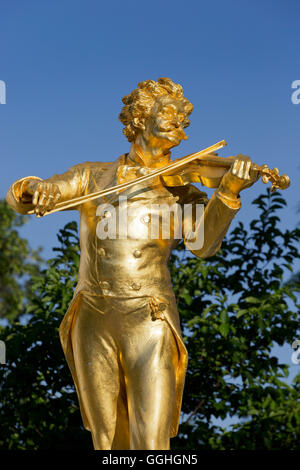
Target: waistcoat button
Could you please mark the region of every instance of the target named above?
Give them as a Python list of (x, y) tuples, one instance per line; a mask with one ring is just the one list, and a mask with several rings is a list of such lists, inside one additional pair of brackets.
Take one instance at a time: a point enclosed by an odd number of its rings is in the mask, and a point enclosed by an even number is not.
[(141, 217), (141, 221), (146, 224), (148, 224), (150, 221), (150, 215), (147, 214)]
[(103, 249), (102, 247), (98, 249), (98, 254), (101, 256), (105, 256), (106, 253), (104, 247)]
[(141, 284), (137, 282), (133, 282), (131, 285), (132, 289), (135, 290), (139, 290), (141, 288)]
[(135, 250), (133, 253), (134, 257), (136, 258), (140, 258), (142, 254), (140, 250)]
[(110, 288), (110, 286), (109, 282), (105, 281), (102, 281), (101, 284), (100, 282), (101, 288), (106, 290)]

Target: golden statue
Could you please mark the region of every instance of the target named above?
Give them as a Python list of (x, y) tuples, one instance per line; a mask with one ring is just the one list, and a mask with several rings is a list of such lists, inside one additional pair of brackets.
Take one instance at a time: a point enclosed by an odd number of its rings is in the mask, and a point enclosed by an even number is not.
[[(184, 130), (188, 125), (193, 106), (184, 96), (182, 87), (168, 78), (161, 78), (157, 81), (147, 80), (138, 84), (138, 88), (122, 99), (124, 105), (119, 117), (124, 126), (123, 132), (131, 144), (130, 151), (113, 162), (87, 162), (75, 165), (65, 173), (44, 180), (31, 176), (16, 181), (8, 190), (7, 201), (20, 214), (34, 213), (39, 217), (60, 210), (75, 208), (80, 212), (80, 240), (81, 252), (79, 278), (71, 304), (60, 326), (61, 343), (76, 386), (84, 427), (91, 431), (94, 448), (103, 450), (118, 449), (170, 449), (170, 437), (177, 435), (188, 355), (181, 335), (179, 318), (167, 264), (169, 256), (180, 240), (176, 235), (179, 221), (183, 223), (183, 237), (186, 248), (199, 257), (206, 258), (216, 254), (231, 223), (241, 206), (239, 192), (252, 185), (261, 175), (265, 182), (271, 179), (274, 189), (288, 187), (289, 181), (286, 175), (279, 177), (277, 169), (271, 171), (266, 166), (258, 167), (246, 156), (222, 158), (213, 153), (225, 145), (224, 141), (189, 157), (172, 162), (170, 150), (187, 137)], [(183, 209), (186, 204), (193, 208), (185, 218), (179, 210), (169, 218), (170, 237), (164, 237), (160, 227), (154, 238), (149, 232), (152, 219), (160, 221), (162, 217), (161, 208), (166, 213), (175, 207)], [(114, 236), (105, 236), (105, 228), (111, 228), (114, 217), (122, 215), (121, 196), (126, 200), (126, 220), (121, 218), (112, 231)], [(190, 183), (197, 181), (208, 187), (217, 188), (209, 201), (206, 194)], [(200, 217), (195, 209), (198, 205), (205, 208)], [(194, 243), (201, 232), (200, 244)], [(128, 230), (123, 237), (124, 222)]]

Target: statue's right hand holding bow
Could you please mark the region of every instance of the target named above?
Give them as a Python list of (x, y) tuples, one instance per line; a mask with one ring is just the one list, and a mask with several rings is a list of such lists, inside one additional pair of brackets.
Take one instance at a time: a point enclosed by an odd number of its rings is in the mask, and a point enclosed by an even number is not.
[(38, 180), (36, 179), (27, 178), (21, 183), (16, 192), (16, 196), (20, 202), (27, 203), (31, 203), (35, 206), (34, 211), (37, 217), (41, 217), (47, 212), (53, 209), (54, 207), (61, 198), (61, 193), (57, 184)]

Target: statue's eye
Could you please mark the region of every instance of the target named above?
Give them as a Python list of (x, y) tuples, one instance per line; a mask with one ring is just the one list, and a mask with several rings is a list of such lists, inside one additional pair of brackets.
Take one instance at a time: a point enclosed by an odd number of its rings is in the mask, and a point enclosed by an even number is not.
[(170, 106), (166, 106), (162, 109), (161, 113), (164, 115), (175, 115), (173, 114), (177, 111), (176, 110), (171, 104)]

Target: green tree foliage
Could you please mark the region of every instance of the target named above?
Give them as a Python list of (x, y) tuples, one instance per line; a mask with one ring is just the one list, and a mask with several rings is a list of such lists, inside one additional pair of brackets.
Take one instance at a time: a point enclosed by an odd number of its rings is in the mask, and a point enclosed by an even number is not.
[(79, 243), (77, 233), (77, 225), (73, 221), (57, 234), (61, 245), (60, 249), (54, 248), (58, 255), (53, 259), (48, 261), (48, 267), (38, 276), (34, 276), (32, 288), (35, 293), (25, 311), (33, 316), (25, 325), (15, 321), (11, 327), (0, 330), (0, 338), (6, 342), (7, 365), (1, 366), (2, 379), (0, 383), (0, 449), (56, 449), (85, 448), (92, 448), (90, 434), (82, 429), (77, 399), (70, 373), (64, 357), (59, 338), (58, 328), (71, 300), (79, 266)]
[[(241, 223), (229, 234), (216, 256), (207, 261), (194, 258), (182, 259), (178, 270), (176, 256), (172, 264), (172, 276), (183, 326), (186, 332), (185, 340), (190, 358), (182, 409), (187, 416), (183, 421), (176, 444), (181, 448), (238, 449), (294, 449), (299, 448), (300, 428), (300, 373), (291, 386), (282, 380), (288, 376), (288, 365), (280, 363), (271, 353), (275, 342), (279, 345), (290, 344), (300, 337), (299, 324), (299, 305), (297, 301), (298, 286), (284, 284), (284, 273), (293, 270), (293, 262), (300, 257), (298, 250), (300, 229), (280, 231), (279, 227), (280, 219), (277, 214), (286, 204), (281, 196), (267, 192), (253, 202), (260, 210), (259, 219), (251, 221), (249, 231)], [(224, 419), (233, 417), (237, 422), (229, 431), (216, 424), (212, 418)]]
[(4, 318), (11, 320), (17, 317), (24, 312), (24, 302), (30, 294), (30, 280), (38, 271), (40, 257), (36, 251), (31, 250), (26, 239), (20, 237), (17, 229), (26, 223), (27, 218), (18, 214), (10, 208), (5, 200), (0, 200), (0, 296), (0, 318)]
[[(300, 256), (297, 250), (300, 234), (299, 229), (280, 231), (278, 212), (286, 205), (281, 196), (268, 193), (253, 201), (259, 211), (259, 217), (252, 221), (249, 228), (240, 223), (227, 237), (216, 256), (207, 260), (199, 260), (183, 250), (182, 246), (172, 255), (170, 266), (189, 357), (189, 364), (183, 402), (183, 417), (179, 435), (171, 441), (173, 449), (299, 449), (300, 425), (300, 406), (299, 401), (300, 373), (291, 385), (287, 385), (288, 365), (280, 364), (272, 354), (273, 344), (291, 344), (299, 335), (297, 292), (299, 287), (284, 282), (285, 272), (293, 269), (294, 261)], [(0, 367), (1, 376), (0, 387), (1, 398), (0, 411), (0, 449), (92, 449), (90, 432), (83, 430), (77, 400), (69, 370), (64, 359), (58, 336), (58, 327), (71, 299), (79, 264), (79, 247), (76, 223), (69, 223), (58, 235), (61, 246), (57, 250), (57, 256), (49, 262), (41, 276), (33, 276), (34, 295), (26, 309), (32, 316), (25, 326), (16, 322), (0, 331), (0, 338), (7, 342), (7, 364)], [(219, 423), (226, 418), (233, 418), (235, 423), (226, 428)]]

